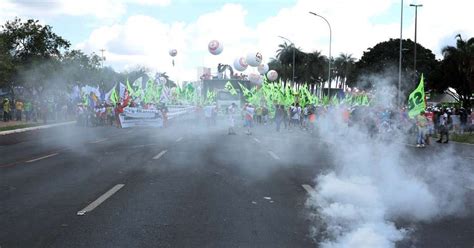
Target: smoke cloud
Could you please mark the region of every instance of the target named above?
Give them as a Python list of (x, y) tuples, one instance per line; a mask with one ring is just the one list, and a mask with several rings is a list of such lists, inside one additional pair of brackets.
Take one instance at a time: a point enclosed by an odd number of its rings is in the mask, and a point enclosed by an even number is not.
[[(454, 151), (449, 149), (433, 152), (433, 146), (423, 150), (407, 147), (405, 143), (414, 143), (416, 137), (407, 137), (404, 132), (397, 129), (375, 137), (371, 135), (366, 120), (372, 118), (375, 113), (373, 109), (365, 109), (361, 112), (364, 117), (362, 122), (356, 123), (351, 127), (342, 121), (342, 108), (330, 109), (328, 113), (319, 120), (318, 127), (321, 138), (330, 144), (332, 170), (315, 177), (315, 191), (310, 194), (306, 204), (309, 209), (312, 222), (311, 234), (321, 247), (329, 248), (346, 247), (375, 247), (380, 248), (396, 246), (397, 242), (406, 241), (417, 228), (412, 225), (400, 224), (407, 223), (427, 222), (448, 216), (465, 214), (465, 174), (469, 173), (466, 162), (454, 155)], [(391, 109), (395, 104), (396, 90), (388, 84), (391, 79), (377, 77), (378, 87), (375, 91), (377, 109)]]

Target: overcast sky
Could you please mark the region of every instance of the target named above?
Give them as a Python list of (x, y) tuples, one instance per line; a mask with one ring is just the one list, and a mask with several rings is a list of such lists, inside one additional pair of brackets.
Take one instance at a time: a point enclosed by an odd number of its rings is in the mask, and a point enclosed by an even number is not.
[[(277, 36), (287, 37), (305, 52), (320, 51), (327, 56), (329, 45), (329, 33), (327, 24), (320, 18), (310, 15), (307, 11), (313, 11), (327, 18), (331, 24), (333, 33), (332, 55), (336, 56), (341, 53), (349, 53), (358, 59), (366, 49), (382, 41), (399, 37), (400, 27), (400, 0), (255, 0), (233, 1), (208, 0), (64, 0), (0, 0), (0, 19), (2, 23), (17, 16), (23, 19), (34, 18), (53, 27), (53, 31), (72, 42), (73, 48), (81, 49), (88, 53), (94, 52), (100, 54), (100, 49), (105, 49), (106, 65), (111, 66), (119, 71), (139, 65), (147, 66), (154, 71), (165, 71), (179, 81), (197, 79), (197, 66), (208, 66), (214, 70), (219, 62), (232, 64), (235, 58), (246, 55), (249, 51), (260, 51), (266, 63), (274, 56), (278, 46), (283, 40)], [(410, 7), (409, 3), (417, 3), (425, 5), (418, 10), (418, 42), (433, 51), (439, 59), (442, 47), (455, 44), (454, 36), (460, 32), (465, 39), (474, 36), (474, 1), (470, 0), (404, 0), (404, 23), (403, 34), (404, 38), (414, 39), (414, 8)], [(207, 50), (207, 45), (212, 38), (224, 43), (224, 51), (219, 56), (211, 55)], [(172, 61), (167, 51), (172, 48), (177, 49), (176, 66), (172, 67)]]

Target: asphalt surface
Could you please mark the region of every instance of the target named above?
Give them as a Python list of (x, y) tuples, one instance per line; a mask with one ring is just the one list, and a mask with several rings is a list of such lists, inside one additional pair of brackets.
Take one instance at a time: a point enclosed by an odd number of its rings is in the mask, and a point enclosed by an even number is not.
[[(236, 135), (228, 135), (224, 127), (207, 128), (201, 123), (186, 120), (186, 123), (172, 123), (171, 127), (164, 129), (141, 128), (121, 129), (110, 127), (89, 128), (69, 126), (0, 137), (0, 248), (19, 247), (317, 247), (317, 241), (310, 236), (310, 222), (305, 204), (309, 194), (301, 185), (314, 185), (314, 176), (331, 169), (330, 145), (302, 131), (276, 133), (260, 126), (252, 136), (244, 135), (244, 130), (239, 128)], [(474, 247), (474, 218), (471, 210), (463, 216), (440, 219), (432, 223), (404, 223), (416, 227), (414, 242), (400, 243), (399, 247)], [(81, 215), (77, 213), (119, 184), (123, 186), (91, 211)], [(461, 146), (458, 156), (474, 157), (474, 146)], [(423, 151), (422, 156), (427, 156), (442, 146), (437, 145)], [(474, 207), (471, 193), (467, 206)]]

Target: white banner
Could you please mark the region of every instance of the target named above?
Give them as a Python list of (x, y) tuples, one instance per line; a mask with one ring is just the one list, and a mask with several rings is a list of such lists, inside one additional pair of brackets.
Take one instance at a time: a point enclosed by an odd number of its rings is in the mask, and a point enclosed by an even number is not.
[(124, 112), (119, 115), (120, 124), (122, 128), (135, 127), (163, 127), (163, 119), (162, 114), (160, 110), (150, 109), (146, 109), (131, 107), (125, 107)]

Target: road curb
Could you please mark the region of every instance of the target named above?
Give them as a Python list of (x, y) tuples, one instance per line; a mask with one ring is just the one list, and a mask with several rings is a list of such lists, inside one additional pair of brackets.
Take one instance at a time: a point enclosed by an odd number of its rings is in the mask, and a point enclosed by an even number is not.
[(53, 124), (37, 126), (33, 127), (24, 128), (11, 130), (6, 131), (2, 131), (0, 132), (0, 136), (2, 136), (16, 133), (20, 133), (28, 131), (38, 130), (43, 129), (55, 127), (69, 125), (75, 124), (77, 122), (75, 121), (71, 121), (69, 122), (57, 123)]

